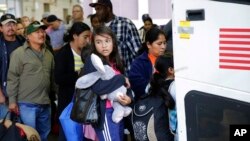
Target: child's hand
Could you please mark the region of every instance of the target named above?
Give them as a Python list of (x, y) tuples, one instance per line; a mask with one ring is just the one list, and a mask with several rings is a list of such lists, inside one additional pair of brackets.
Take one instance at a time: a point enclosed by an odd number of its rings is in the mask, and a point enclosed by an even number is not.
[(128, 78), (126, 76), (125, 78), (125, 82), (126, 86), (125, 84), (126, 88), (130, 88), (130, 83)]
[(125, 106), (131, 103), (131, 98), (129, 96), (125, 95), (119, 95), (118, 98), (119, 103), (120, 103)]

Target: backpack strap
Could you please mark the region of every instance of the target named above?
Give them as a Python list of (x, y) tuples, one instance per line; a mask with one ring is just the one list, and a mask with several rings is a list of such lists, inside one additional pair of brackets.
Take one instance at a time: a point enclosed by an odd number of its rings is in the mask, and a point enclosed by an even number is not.
[(169, 88), (171, 84), (174, 80), (175, 79), (170, 79), (172, 80), (166, 80), (164, 85), (165, 86), (161, 88), (161, 90), (163, 93), (163, 95), (162, 96), (165, 102), (165, 104), (169, 109), (173, 109), (175, 106), (175, 101), (169, 91)]
[[(174, 80), (175, 79), (169, 79), (171, 80), (166, 80), (166, 86), (168, 87), (166, 87), (168, 91), (168, 93), (173, 101), (174, 103), (174, 107), (173, 108), (169, 108), (170, 110), (174, 110), (175, 105), (175, 101), (170, 93), (170, 86)], [(176, 134), (177, 126), (178, 122), (177, 124), (177, 120), (175, 123), (175, 129), (171, 129), (170, 127), (170, 131), (174, 136)], [(170, 114), (169, 117), (170, 118)], [(170, 123), (170, 119), (169, 120)]]
[(169, 79), (165, 81), (166, 85), (166, 86), (169, 92), (169, 88), (171, 84), (174, 80), (175, 79)]

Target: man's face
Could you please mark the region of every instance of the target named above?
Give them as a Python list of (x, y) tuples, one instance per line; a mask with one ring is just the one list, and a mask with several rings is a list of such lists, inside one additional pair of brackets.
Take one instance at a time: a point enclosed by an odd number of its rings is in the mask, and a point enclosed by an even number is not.
[(80, 7), (74, 7), (72, 11), (72, 17), (74, 21), (78, 21), (82, 20), (84, 14)]
[(100, 21), (101, 22), (105, 22), (108, 17), (108, 14), (107, 7), (106, 7), (102, 5), (96, 5), (96, 7), (95, 5), (96, 15)]
[(1, 26), (1, 30), (4, 36), (15, 36), (16, 28), (16, 23), (12, 22), (9, 22)]
[(42, 29), (40, 28), (34, 32), (30, 33), (32, 34), (27, 35), (28, 40), (31, 44), (35, 44), (40, 45), (44, 44), (45, 40), (45, 31)]
[(49, 26), (51, 26), (52, 29), (57, 30), (60, 26), (60, 21), (56, 20), (56, 21), (51, 22), (50, 21)]

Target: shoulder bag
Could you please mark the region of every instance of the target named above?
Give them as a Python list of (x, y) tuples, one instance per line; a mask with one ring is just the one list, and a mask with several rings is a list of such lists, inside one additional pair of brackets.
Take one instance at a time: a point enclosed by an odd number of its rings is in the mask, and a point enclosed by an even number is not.
[[(23, 130), (24, 129), (19, 128), (16, 124), (19, 120), (21, 120), (19, 116), (13, 113), (12, 112), (13, 116), (13, 119), (10, 121), (9, 121), (6, 119), (7, 115), (11, 112), (8, 111), (5, 116), (1, 123), (0, 128), (1, 133), (0, 138), (1, 141), (27, 141), (27, 137)], [(5, 124), (9, 124), (7, 128), (5, 125)], [(4, 123), (8, 121), (9, 123)]]
[(97, 125), (100, 117), (98, 97), (91, 89), (92, 88), (88, 88), (86, 89), (76, 89), (75, 96), (75, 98), (73, 102), (73, 105), (70, 117), (73, 121), (75, 121), (79, 123)]

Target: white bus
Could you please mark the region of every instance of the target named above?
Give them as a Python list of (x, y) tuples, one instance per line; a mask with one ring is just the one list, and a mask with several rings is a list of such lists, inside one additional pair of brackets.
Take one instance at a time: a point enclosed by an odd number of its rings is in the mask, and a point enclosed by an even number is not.
[(250, 0), (172, 0), (173, 13), (172, 17), (174, 61), (175, 65), (175, 73), (177, 100), (178, 132), (179, 141), (230, 141), (230, 125), (250, 125)]

